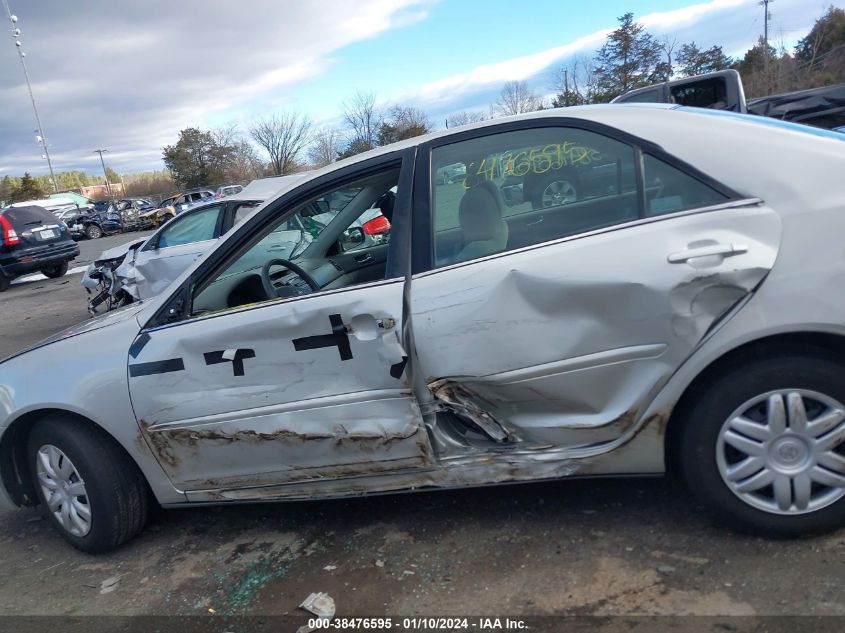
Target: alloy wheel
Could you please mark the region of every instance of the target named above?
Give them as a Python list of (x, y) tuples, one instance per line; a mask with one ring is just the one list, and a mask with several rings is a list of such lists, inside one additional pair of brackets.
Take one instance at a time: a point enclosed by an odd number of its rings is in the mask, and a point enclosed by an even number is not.
[(749, 505), (767, 512), (785, 515), (797, 515), (815, 511), (830, 505), (845, 496), (845, 405), (821, 393), (799, 389), (782, 389), (759, 395), (738, 407), (722, 426), (718, 436), (716, 454), (719, 472), (724, 482), (732, 492)]

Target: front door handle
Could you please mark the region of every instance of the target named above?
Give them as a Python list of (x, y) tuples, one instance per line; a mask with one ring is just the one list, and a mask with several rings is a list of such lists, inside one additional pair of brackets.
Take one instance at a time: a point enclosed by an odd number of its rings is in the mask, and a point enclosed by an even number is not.
[(367, 254), (363, 254), (354, 256), (354, 261), (357, 263), (366, 263), (372, 260), (373, 259), (372, 254), (368, 253)]
[(692, 259), (701, 257), (716, 256), (728, 257), (745, 253), (748, 251), (748, 246), (741, 244), (730, 244), (716, 243), (684, 250), (669, 254), (666, 259), (670, 263), (685, 263)]

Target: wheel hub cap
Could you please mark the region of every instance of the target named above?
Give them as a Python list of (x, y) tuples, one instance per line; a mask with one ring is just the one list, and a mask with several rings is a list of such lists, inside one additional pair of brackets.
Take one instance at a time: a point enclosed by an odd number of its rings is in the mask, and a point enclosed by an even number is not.
[(44, 445), (38, 450), (36, 471), (38, 482), (49, 510), (63, 529), (75, 536), (81, 537), (87, 535), (91, 528), (91, 509), (86, 492), (85, 483), (68, 457), (58, 448), (52, 445)]
[(553, 181), (543, 190), (542, 201), (544, 207), (558, 206), (575, 201), (577, 196), (574, 188), (570, 182), (566, 181)]
[(845, 495), (845, 406), (824, 394), (802, 389), (785, 389), (770, 392), (751, 399), (736, 410), (723, 425), (717, 441), (717, 463), (723, 482), (743, 501), (759, 509), (778, 514), (801, 514), (818, 510), (835, 502)]

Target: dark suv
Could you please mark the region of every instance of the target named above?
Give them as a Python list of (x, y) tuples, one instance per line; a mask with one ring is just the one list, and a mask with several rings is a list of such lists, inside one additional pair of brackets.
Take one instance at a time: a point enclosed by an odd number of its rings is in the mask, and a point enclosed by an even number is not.
[(66, 225), (45, 209), (37, 206), (25, 206), (0, 209), (0, 292), (5, 291), (14, 278), (27, 273), (39, 271), (47, 277), (54, 278), (63, 276), (68, 271), (68, 262), (78, 256), (80, 252), (79, 247), (71, 237)]

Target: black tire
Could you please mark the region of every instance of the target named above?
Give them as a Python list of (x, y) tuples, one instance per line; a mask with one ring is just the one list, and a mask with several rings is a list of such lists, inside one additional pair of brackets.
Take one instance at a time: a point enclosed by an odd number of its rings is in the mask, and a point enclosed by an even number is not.
[(67, 261), (55, 266), (41, 269), (40, 272), (44, 275), (49, 278), (59, 278), (63, 276), (67, 273), (69, 267)]
[(7, 291), (11, 284), (12, 279), (6, 275), (0, 270), (0, 292)]
[(565, 169), (548, 173), (538, 178), (528, 182), (524, 186), (528, 185), (529, 199), (533, 209), (541, 209), (550, 206), (559, 206), (557, 205), (544, 205), (543, 199), (544, 193), (553, 183), (557, 183), (563, 187), (575, 197), (559, 204), (567, 204), (581, 198), (580, 182), (572, 169)]
[[(27, 449), (31, 476), (44, 514), (66, 540), (79, 550), (89, 553), (103, 553), (113, 550), (138, 534), (146, 523), (149, 501), (147, 485), (138, 468), (114, 441), (97, 428), (67, 416), (56, 414), (44, 418), (35, 424), (29, 436)], [(77, 536), (66, 530), (49, 509), (37, 477), (36, 462), (39, 449), (48, 444), (56, 447), (69, 458), (84, 483), (91, 514), (90, 529), (84, 536)]]
[(682, 424), (671, 458), (677, 465), (688, 487), (717, 519), (741, 531), (769, 537), (789, 538), (832, 530), (845, 526), (845, 497), (815, 511), (788, 515), (765, 511), (749, 504), (731, 491), (720, 475), (716, 454), (719, 433), (723, 425), (738, 408), (755, 397), (779, 389), (804, 389), (821, 393), (841, 403), (845, 403), (845, 382), (841, 378), (845, 371), (845, 362), (822, 349), (795, 345), (784, 345), (776, 351), (758, 351), (744, 357), (743, 361), (725, 369), (699, 392), (684, 412)]
[(100, 239), (103, 235), (103, 231), (99, 226), (95, 224), (90, 224), (86, 229), (86, 234), (89, 239)]

